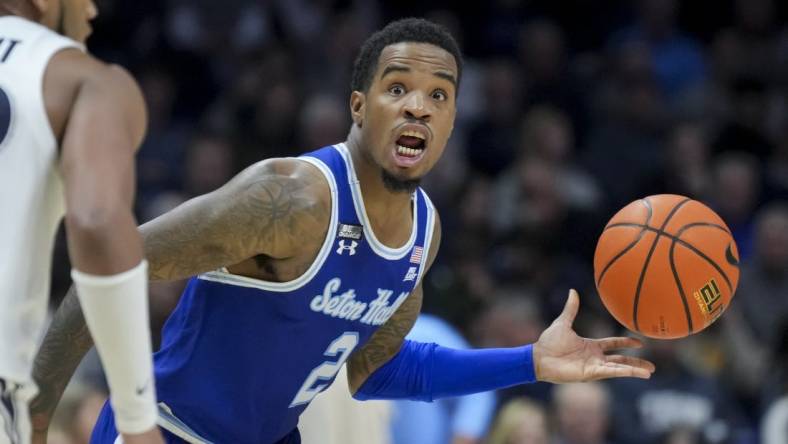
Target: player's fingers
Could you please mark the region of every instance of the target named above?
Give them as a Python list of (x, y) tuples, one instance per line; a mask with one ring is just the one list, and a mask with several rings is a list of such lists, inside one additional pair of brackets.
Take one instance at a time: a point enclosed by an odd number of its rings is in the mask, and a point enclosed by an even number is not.
[(636, 357), (623, 355), (609, 355), (605, 357), (605, 362), (612, 363), (621, 364), (633, 367), (644, 369), (652, 373), (654, 372), (656, 368), (654, 364), (647, 360)]
[(640, 348), (644, 345), (639, 339), (630, 337), (610, 337), (606, 338), (598, 339), (593, 340), (601, 347), (602, 351), (606, 351), (618, 349), (633, 348)]
[(613, 362), (606, 362), (596, 368), (593, 379), (599, 380), (600, 379), (605, 379), (621, 377), (632, 377), (644, 379), (650, 379), (652, 372), (644, 368), (636, 366), (632, 366), (625, 364)]
[(556, 320), (557, 321), (562, 321), (566, 322), (571, 325), (576, 317), (579, 307), (579, 295), (574, 289), (570, 289), (567, 301), (564, 307), (562, 312)]

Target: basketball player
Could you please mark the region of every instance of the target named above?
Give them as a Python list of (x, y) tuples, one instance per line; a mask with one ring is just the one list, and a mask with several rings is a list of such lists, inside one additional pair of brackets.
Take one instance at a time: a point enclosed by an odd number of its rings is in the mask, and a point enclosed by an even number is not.
[[(641, 345), (632, 338), (583, 339), (570, 329), (580, 302), (573, 290), (561, 316), (545, 331), (536, 344), (509, 349), (456, 350), (404, 339), (422, 306), (422, 279), (437, 254), (441, 233), (438, 217), (426, 194), (417, 185), (440, 157), (453, 127), (462, 60), (454, 39), (442, 28), (421, 19), (405, 19), (389, 25), (366, 41), (355, 63), (349, 104), (353, 122), (347, 141), (294, 158), (264, 160), (248, 168), (217, 191), (196, 198), (141, 227), (152, 279), (191, 279), (179, 303), (165, 325), (161, 350), (154, 356), (161, 424), (169, 442), (216, 443), (299, 443), (298, 416), (347, 361), (349, 386), (357, 399), (437, 399), (536, 381), (569, 382), (624, 376), (649, 378), (653, 364), (633, 357), (604, 354), (609, 349)], [(58, 399), (65, 374), (86, 351), (83, 340), (61, 345), (47, 339), (37, 360), (49, 401)], [(75, 304), (65, 303), (49, 331), (53, 337), (80, 331), (82, 321)], [(93, 443), (112, 443), (117, 434), (106, 404), (93, 432)], [(51, 404), (40, 410), (43, 421), (55, 406)]]
[[(163, 442), (155, 423), (157, 415), (148, 329), (146, 265), (131, 208), (134, 186), (134, 154), (145, 130), (146, 118), (142, 97), (133, 80), (123, 70), (104, 64), (85, 53), (83, 44), (91, 30), (88, 22), (98, 13), (91, 0), (0, 0), (0, 208), (0, 326), (0, 443), (28, 443), (31, 438), (28, 403), (37, 390), (31, 375), (35, 351), (43, 329), (49, 294), (51, 257), (56, 229), (64, 214), (73, 276), (87, 320), (108, 376), (117, 425), (127, 442)], [(68, 341), (72, 338), (62, 337), (54, 341)]]

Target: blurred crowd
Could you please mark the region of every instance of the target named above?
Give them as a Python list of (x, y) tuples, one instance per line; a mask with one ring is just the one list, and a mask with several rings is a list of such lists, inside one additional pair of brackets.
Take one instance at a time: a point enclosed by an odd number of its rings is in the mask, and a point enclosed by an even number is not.
[[(447, 26), (458, 40), (466, 56), (454, 133), (442, 159), (423, 184), (443, 216), (443, 248), (425, 284), (425, 311), (448, 323), (472, 346), (505, 347), (532, 342), (561, 309), (569, 288), (578, 288), (583, 302), (575, 328), (583, 336), (616, 335), (623, 331), (602, 306), (593, 283), (592, 258), (597, 237), (612, 214), (631, 201), (650, 194), (677, 193), (701, 200), (717, 211), (732, 229), (741, 255), (741, 282), (730, 309), (703, 333), (675, 341), (648, 341), (642, 354), (656, 362), (658, 370), (651, 379), (559, 386), (538, 383), (499, 392), (488, 408), (489, 422), (459, 443), (658, 444), (788, 442), (788, 104), (788, 4), (774, 0), (489, 0), (484, 2), (348, 0), (98, 0), (100, 15), (88, 47), (98, 56), (129, 68), (140, 83), (149, 106), (150, 130), (138, 157), (137, 215), (143, 223), (189, 198), (217, 188), (242, 168), (265, 158), (294, 155), (344, 140), (350, 126), (348, 102), (351, 65), (364, 38), (390, 20), (406, 16), (422, 16)], [(87, 362), (63, 403), (53, 442), (82, 443), (103, 396), (95, 360)], [(69, 286), (67, 255), (61, 238), (54, 264), (53, 308)], [(154, 284), (152, 295), (174, 306), (184, 283)], [(154, 313), (156, 332), (168, 313)]]

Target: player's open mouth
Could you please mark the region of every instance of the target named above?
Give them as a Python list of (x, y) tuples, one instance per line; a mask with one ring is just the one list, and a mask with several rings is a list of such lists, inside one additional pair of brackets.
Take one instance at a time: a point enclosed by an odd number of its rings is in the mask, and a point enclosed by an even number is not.
[(396, 141), (395, 160), (398, 166), (403, 167), (409, 167), (416, 163), (422, 156), (426, 148), (426, 144), (427, 136), (424, 132), (416, 130), (405, 130)]

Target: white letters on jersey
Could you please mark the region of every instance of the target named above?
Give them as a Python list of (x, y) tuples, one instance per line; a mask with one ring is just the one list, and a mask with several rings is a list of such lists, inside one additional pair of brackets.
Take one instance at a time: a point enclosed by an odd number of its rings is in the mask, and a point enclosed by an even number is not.
[(409, 293), (403, 291), (394, 301), (390, 300), (394, 292), (390, 290), (382, 289), (377, 290), (377, 298), (368, 303), (355, 300), (356, 294), (354, 289), (349, 289), (339, 294), (341, 283), (340, 278), (333, 278), (326, 284), (323, 294), (315, 296), (309, 305), (312, 310), (332, 317), (360, 322), (369, 325), (381, 325), (387, 321), (405, 300)]

